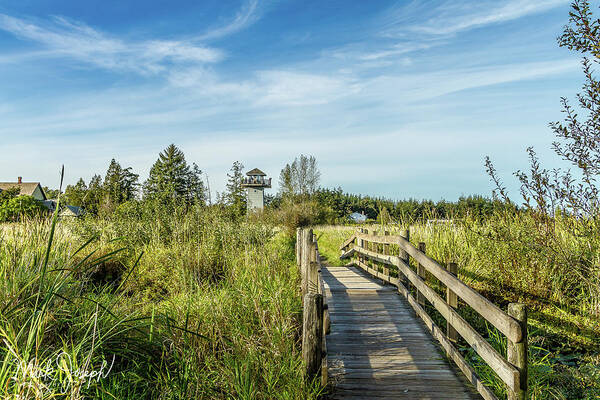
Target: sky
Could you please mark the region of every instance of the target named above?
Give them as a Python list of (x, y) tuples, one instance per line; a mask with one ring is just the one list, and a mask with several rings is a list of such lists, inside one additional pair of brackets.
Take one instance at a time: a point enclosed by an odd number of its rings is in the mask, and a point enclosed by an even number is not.
[(419, 1), (305, 0), (152, 0), (1, 0), (0, 5), (0, 181), (40, 181), (44, 186), (58, 187), (60, 166), (65, 165), (65, 183), (75, 183), (81, 176), (86, 182), (96, 173), (104, 175), (112, 157), (145, 179), (159, 152), (173, 142), (184, 151), (188, 163), (196, 162), (207, 175), (213, 193), (224, 189), (229, 168), (238, 159), (249, 169), (258, 167), (277, 181), (281, 168), (300, 154), (312, 154), (318, 159), (323, 187), (341, 187), (344, 191), (393, 198), (457, 199), (461, 195), (477, 194), (490, 195), (492, 187), (482, 162), (489, 155), (513, 196), (517, 196), (518, 183), (511, 173), (528, 166), (525, 148), (533, 145), (546, 167), (561, 165), (550, 149), (554, 136), (547, 123), (562, 119), (560, 96), (573, 99), (583, 83), (579, 55), (557, 45), (557, 39), (568, 20), (569, 0), (423, 0)]

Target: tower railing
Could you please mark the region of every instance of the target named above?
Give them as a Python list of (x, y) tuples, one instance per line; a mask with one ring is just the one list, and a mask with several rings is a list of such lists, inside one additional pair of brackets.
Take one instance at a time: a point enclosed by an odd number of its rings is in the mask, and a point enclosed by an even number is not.
[(271, 187), (271, 182), (272, 178), (256, 177), (250, 176), (252, 177), (248, 177), (242, 178), (242, 182), (241, 180), (242, 185), (253, 186), (258, 186)]

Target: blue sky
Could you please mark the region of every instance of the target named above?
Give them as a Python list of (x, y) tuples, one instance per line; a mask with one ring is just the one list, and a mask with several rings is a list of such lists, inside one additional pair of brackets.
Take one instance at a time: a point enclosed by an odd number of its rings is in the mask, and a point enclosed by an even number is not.
[(103, 176), (111, 157), (145, 177), (160, 151), (172, 142), (182, 148), (189, 162), (195, 162), (208, 174), (212, 190), (223, 191), (227, 170), (236, 159), (249, 168), (259, 167), (276, 180), (282, 167), (300, 153), (315, 155), (319, 161), (323, 186), (340, 186), (346, 191), (398, 198), (455, 199), (462, 194), (490, 194), (491, 186), (482, 166), (485, 154), (491, 157), (515, 196), (518, 188), (511, 172), (528, 167), (524, 148), (533, 145), (549, 167), (560, 165), (549, 149), (553, 138), (547, 123), (561, 119), (560, 96), (574, 97), (583, 82), (578, 55), (558, 46), (555, 40), (568, 20), (569, 0), (336, 1), (288, 0), (193, 1), (3, 0), (0, 4), (0, 182), (18, 177), (56, 187), (60, 165), (65, 163), (67, 184), (100, 172)]

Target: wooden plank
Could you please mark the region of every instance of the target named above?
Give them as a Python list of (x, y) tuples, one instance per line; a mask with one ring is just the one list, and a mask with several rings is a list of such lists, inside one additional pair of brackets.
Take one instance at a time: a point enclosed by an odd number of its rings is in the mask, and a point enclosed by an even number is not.
[(354, 233), (340, 246), (340, 250), (343, 250), (353, 242), (356, 238), (356, 234)]
[(505, 359), (476, 331), (430, 287), (409, 267), (397, 258), (399, 268), (407, 277), (410, 281), (455, 329), (465, 340), (486, 362), (511, 389), (519, 386), (519, 371)]
[[(392, 243), (397, 244), (401, 247), (420, 264), (424, 266), (429, 272), (454, 292), (483, 317), (502, 332), (506, 337), (515, 342), (520, 342), (522, 334), (520, 325), (517, 321), (484, 297), (455, 277), (434, 260), (424, 254), (400, 236), (382, 236), (374, 237), (360, 233), (356, 233), (357, 238), (367, 241), (376, 241), (380, 243)], [(396, 256), (386, 255), (382, 255), (372, 252), (370, 254), (378, 261), (398, 266), (400, 258)], [(363, 252), (362, 255), (370, 255)]]
[(473, 398), (433, 344), (422, 323), (416, 319), (408, 304), (398, 296), (396, 287), (384, 286), (374, 289), (368, 283), (376, 283), (355, 268), (329, 267), (322, 266), (322, 278), (332, 325), (332, 333), (326, 337), (329, 377), (335, 388), (331, 398), (355, 398), (466, 399)]
[(355, 250), (356, 249), (352, 248), (347, 251), (342, 253), (339, 258), (341, 260), (352, 257), (353, 254), (354, 256)]
[(414, 298), (405, 286), (399, 286), (399, 291), (408, 301), (415, 311), (422, 319), (434, 338), (436, 338), (445, 350), (448, 357), (454, 361), (467, 379), (477, 390), (485, 400), (498, 400), (494, 393), (486, 386), (485, 386), (476, 373), (466, 361), (459, 352), (437, 326), (431, 318)]

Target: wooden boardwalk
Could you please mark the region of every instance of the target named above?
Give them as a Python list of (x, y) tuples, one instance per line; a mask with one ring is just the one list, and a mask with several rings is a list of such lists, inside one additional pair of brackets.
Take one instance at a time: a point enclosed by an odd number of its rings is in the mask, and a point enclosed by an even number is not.
[(331, 333), (326, 337), (329, 378), (333, 388), (332, 399), (378, 399), (382, 398), (411, 399), (472, 399), (477, 398), (450, 366), (420, 320), (394, 286), (381, 284), (379, 280), (368, 276), (355, 267), (334, 267), (322, 265), (322, 275), (331, 323)]

